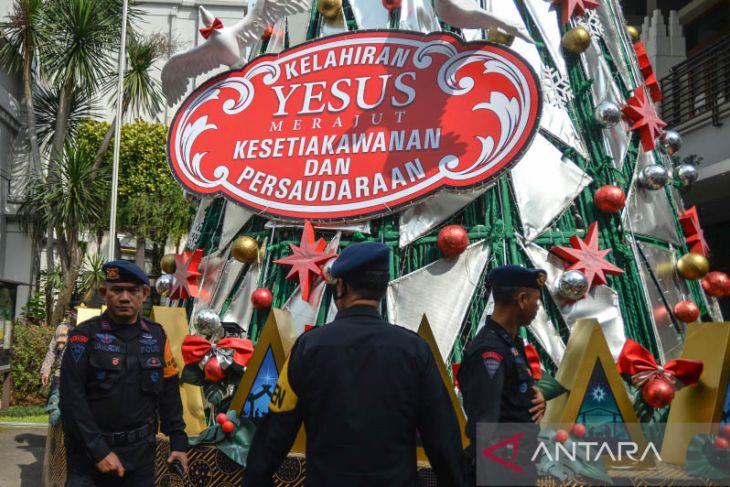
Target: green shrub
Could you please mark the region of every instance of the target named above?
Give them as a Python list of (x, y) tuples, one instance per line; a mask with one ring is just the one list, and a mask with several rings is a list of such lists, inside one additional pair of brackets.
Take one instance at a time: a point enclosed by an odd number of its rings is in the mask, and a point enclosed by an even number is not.
[(44, 406), (38, 405), (33, 406), (13, 406), (0, 410), (0, 417), (6, 417), (13, 418), (18, 417), (39, 416), (48, 414)]
[(18, 320), (13, 329), (13, 338), (11, 356), (12, 394), (11, 403), (17, 405), (41, 405), (46, 402), (47, 388), (43, 387), (40, 381), (40, 368), (45, 356), (47, 348), (55, 330), (50, 327), (24, 323)]

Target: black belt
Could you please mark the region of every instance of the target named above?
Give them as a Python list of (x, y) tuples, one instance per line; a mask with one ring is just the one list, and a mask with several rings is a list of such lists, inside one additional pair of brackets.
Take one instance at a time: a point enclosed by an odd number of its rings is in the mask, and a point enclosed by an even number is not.
[(105, 439), (110, 447), (127, 445), (131, 444), (155, 434), (156, 434), (156, 424), (153, 421), (138, 428), (127, 431), (110, 433), (102, 433), (102, 435)]

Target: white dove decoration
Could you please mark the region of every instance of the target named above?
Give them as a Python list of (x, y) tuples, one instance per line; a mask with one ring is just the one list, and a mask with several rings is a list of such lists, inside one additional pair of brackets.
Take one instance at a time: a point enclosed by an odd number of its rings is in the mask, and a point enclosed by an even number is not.
[(509, 35), (513, 35), (522, 39), (529, 43), (534, 43), (526, 29), (522, 26), (503, 20), (481, 8), (474, 0), (435, 0), (435, 9), (439, 18), (451, 26), (459, 28), (470, 29), (498, 29)]
[(207, 38), (205, 42), (198, 46), (172, 56), (165, 64), (161, 73), (162, 88), (168, 104), (173, 107), (186, 93), (191, 79), (217, 68), (222, 65), (233, 66), (241, 60), (245, 48), (255, 44), (268, 25), (274, 25), (279, 19), (305, 11), (311, 6), (310, 0), (257, 0), (244, 18), (232, 26), (226, 27), (203, 7), (199, 7), (205, 29), (201, 29), (201, 33)]

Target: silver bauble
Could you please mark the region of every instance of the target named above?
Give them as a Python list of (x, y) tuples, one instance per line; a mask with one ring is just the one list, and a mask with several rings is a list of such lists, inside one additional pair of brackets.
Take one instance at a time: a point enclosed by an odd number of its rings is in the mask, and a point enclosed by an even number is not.
[(621, 121), (622, 115), (621, 108), (616, 103), (606, 100), (597, 105), (594, 110), (594, 117), (596, 121), (601, 127), (606, 128), (612, 127)]
[(661, 146), (665, 151), (667, 153), (671, 155), (679, 151), (682, 145), (682, 139), (680, 134), (676, 131), (668, 130), (664, 132), (661, 138)]
[(204, 308), (198, 312), (195, 318), (194, 323), (195, 330), (199, 335), (210, 336), (217, 334), (222, 328), (220, 316), (216, 312), (208, 308)]
[(638, 178), (640, 183), (643, 188), (651, 190), (658, 190), (663, 188), (669, 180), (669, 173), (665, 167), (659, 164), (652, 164), (643, 168), (640, 172)]
[(557, 286), (559, 294), (563, 297), (570, 300), (578, 300), (583, 298), (588, 290), (589, 286), (588, 280), (582, 272), (575, 270), (570, 270), (561, 274), (558, 280)]
[(167, 297), (174, 286), (176, 281), (175, 277), (171, 274), (163, 274), (157, 279), (155, 284), (155, 288), (157, 292), (160, 296)]
[(675, 170), (675, 175), (676, 179), (680, 181), (683, 186), (689, 186), (697, 181), (699, 174), (697, 166), (692, 164), (688, 164), (684, 163), (679, 165)]

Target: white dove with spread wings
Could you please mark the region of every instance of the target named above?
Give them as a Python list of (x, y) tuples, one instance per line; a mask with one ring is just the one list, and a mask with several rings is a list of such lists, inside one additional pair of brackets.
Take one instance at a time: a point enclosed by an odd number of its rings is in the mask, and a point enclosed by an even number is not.
[[(168, 105), (173, 106), (186, 94), (191, 79), (215, 69), (222, 65), (233, 66), (241, 60), (246, 47), (254, 45), (268, 25), (273, 25), (281, 18), (305, 11), (311, 6), (310, 0), (257, 0), (244, 18), (232, 26), (211, 29), (210, 34), (205, 42), (198, 46), (172, 56), (163, 67), (161, 75), (162, 87)], [(199, 6), (204, 25), (210, 28), (216, 19), (203, 7)]]

